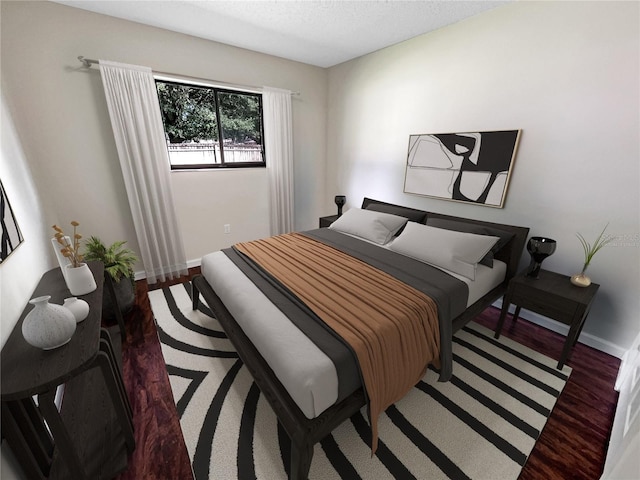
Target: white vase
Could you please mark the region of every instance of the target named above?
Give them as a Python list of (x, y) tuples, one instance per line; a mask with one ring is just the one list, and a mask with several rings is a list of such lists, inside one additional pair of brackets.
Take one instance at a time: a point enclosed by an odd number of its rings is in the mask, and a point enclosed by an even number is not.
[(27, 315), (24, 320), (22, 326), (22, 333), (25, 339), (30, 345), (46, 350), (56, 348), (65, 344), (70, 340), (76, 329), (76, 323), (74, 315), (68, 309), (63, 306), (49, 303), (50, 296), (46, 295), (32, 299), (28, 302), (36, 306)]
[(67, 286), (73, 296), (77, 296), (86, 294), (94, 291), (97, 287), (93, 274), (86, 263), (82, 263), (77, 268), (70, 265), (66, 267), (67, 271), (66, 280)]
[(85, 301), (81, 299), (75, 297), (71, 297), (64, 300), (63, 307), (68, 308), (74, 316), (76, 323), (79, 323), (88, 317), (89, 309), (90, 309), (89, 304)]
[(588, 287), (591, 283), (591, 279), (583, 272), (582, 273), (573, 275), (570, 279), (571, 283), (576, 286), (586, 288), (584, 287)]

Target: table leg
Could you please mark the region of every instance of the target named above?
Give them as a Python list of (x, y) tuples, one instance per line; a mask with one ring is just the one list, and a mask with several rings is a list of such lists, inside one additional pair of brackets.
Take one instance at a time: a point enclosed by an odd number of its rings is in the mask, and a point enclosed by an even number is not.
[(521, 311), (521, 307), (517, 305), (513, 315), (512, 320), (512, 322), (516, 322), (519, 317), (520, 311)]
[(40, 413), (30, 397), (29, 398), (15, 401), (2, 402), (2, 412), (1, 416), (3, 433), (16, 458), (29, 478), (44, 480), (48, 477), (52, 461), (53, 444)]
[(581, 323), (573, 323), (571, 326), (564, 344), (560, 359), (557, 365), (557, 369), (561, 369), (565, 363), (568, 357), (570, 352), (573, 347), (578, 336), (581, 328)]
[(128, 415), (128, 412), (125, 404), (113, 370), (118, 365), (112, 365), (108, 355), (103, 351), (99, 351), (97, 355), (96, 360), (103, 374), (112, 402), (115, 411), (119, 421), (129, 452), (132, 452), (135, 448), (135, 440), (134, 436), (133, 425)]
[(40, 410), (50, 429), (59, 453), (65, 464), (72, 479), (88, 479), (72, 441), (54, 402), (55, 394), (55, 390), (38, 395), (38, 405)]

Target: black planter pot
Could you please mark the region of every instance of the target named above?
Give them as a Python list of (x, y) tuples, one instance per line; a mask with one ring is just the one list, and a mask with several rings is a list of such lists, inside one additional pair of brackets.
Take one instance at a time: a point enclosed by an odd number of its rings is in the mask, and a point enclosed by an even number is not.
[[(130, 311), (135, 301), (135, 292), (131, 281), (127, 278), (123, 278), (118, 282), (112, 281), (115, 293), (122, 315), (124, 315)], [(105, 285), (103, 292), (103, 298), (102, 317), (106, 320), (115, 320), (115, 314), (114, 307), (108, 287)]]

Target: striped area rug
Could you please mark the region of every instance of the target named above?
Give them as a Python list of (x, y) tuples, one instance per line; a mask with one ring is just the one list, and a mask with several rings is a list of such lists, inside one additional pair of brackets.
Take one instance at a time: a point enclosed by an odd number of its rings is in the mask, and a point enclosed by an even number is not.
[[(454, 337), (454, 376), (450, 382), (439, 383), (435, 372), (430, 370), (407, 396), (387, 410), (379, 419), (380, 441), (376, 455), (371, 458), (367, 417), (364, 409), (342, 425), (315, 447), (310, 473), (311, 479), (497, 479), (504, 480), (517, 478), (570, 374), (570, 368), (555, 370), (556, 361), (532, 351), (506, 338), (494, 341), (492, 332), (472, 322)], [(197, 311), (191, 311), (190, 283), (149, 292), (164, 357), (196, 480), (217, 479), (286, 479), (290, 450), (288, 438), (216, 320), (206, 306)]]

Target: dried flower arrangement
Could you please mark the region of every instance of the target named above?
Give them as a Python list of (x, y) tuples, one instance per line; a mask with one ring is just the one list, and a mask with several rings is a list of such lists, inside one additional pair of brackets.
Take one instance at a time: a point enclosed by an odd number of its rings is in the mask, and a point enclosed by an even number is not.
[(72, 221), (71, 224), (73, 227), (73, 236), (70, 243), (69, 237), (65, 236), (63, 229), (56, 225), (52, 227), (56, 232), (54, 236), (62, 247), (60, 250), (64, 257), (68, 258), (70, 260), (72, 267), (79, 267), (83, 261), (83, 257), (80, 251), (80, 239), (83, 237), (77, 233), (77, 228), (80, 224), (76, 221)]

